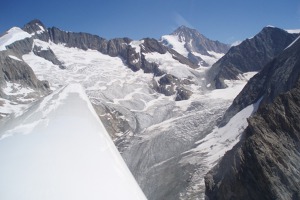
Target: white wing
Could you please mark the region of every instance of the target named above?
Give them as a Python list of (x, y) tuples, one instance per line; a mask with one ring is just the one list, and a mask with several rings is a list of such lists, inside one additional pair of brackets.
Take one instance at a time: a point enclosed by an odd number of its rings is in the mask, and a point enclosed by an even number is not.
[(82, 87), (75, 84), (61, 89), (46, 97), (31, 107), (23, 114), (8, 121), (0, 127), (0, 200), (60, 200), (104, 200), (123, 199), (133, 200), (146, 198), (130, 172), (93, 108)]

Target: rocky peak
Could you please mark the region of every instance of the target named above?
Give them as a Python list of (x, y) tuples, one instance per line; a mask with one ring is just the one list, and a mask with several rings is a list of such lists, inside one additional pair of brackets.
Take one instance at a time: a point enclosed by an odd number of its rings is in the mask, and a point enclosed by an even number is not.
[(224, 83), (224, 79), (230, 80), (231, 79), (238, 79), (240, 74), (247, 72), (254, 71), (259, 71), (269, 62), (275, 57), (281, 53), (284, 49), (296, 39), (299, 34), (291, 34), (286, 31), (279, 28), (267, 26), (262, 29), (258, 34), (251, 38), (245, 40), (240, 44), (231, 48), (221, 59), (216, 62), (208, 72), (208, 77), (216, 88), (223, 88), (227, 86)]
[(185, 42), (186, 44), (186, 48), (191, 51), (193, 51), (207, 55), (207, 51), (213, 51), (219, 53), (226, 53), (229, 49), (229, 45), (223, 44), (221, 42), (217, 41), (210, 40), (195, 29), (190, 28), (185, 26), (180, 26), (179, 28), (174, 31), (171, 35), (177, 35), (180, 42)]
[(178, 28), (172, 33), (171, 34), (171, 35), (175, 35), (179, 36), (179, 38), (180, 42), (185, 42), (183, 41), (189, 42), (192, 38), (199, 37), (205, 37), (201, 34), (195, 29), (190, 28), (183, 25)]
[(48, 30), (47, 29), (41, 21), (37, 19), (35, 19), (26, 24), (23, 28), (23, 30), (29, 33), (30, 34), (39, 34), (44, 32)]
[(161, 37), (161, 43), (168, 47), (173, 49), (184, 56), (188, 58), (190, 61), (199, 66), (210, 66), (216, 62), (219, 58), (229, 50), (229, 45), (222, 43), (218, 41), (214, 41), (209, 39), (200, 33), (195, 29), (190, 28), (185, 26), (181, 26), (169, 35), (165, 35)]
[(230, 117), (234, 116), (238, 112), (244, 108), (256, 102), (261, 98), (261, 105), (266, 104), (271, 102), (280, 94), (288, 91), (295, 86), (300, 77), (300, 40), (297, 40), (293, 45), (285, 50), (270, 62), (257, 74), (250, 80), (240, 93), (234, 100), (232, 104), (226, 112), (225, 116), (223, 120), (223, 124), (227, 122)]
[[(267, 53), (269, 53), (271, 57), (271, 55), (277, 55), (291, 43), (299, 34), (288, 33), (288, 32), (282, 29), (275, 27), (270, 26), (266, 26), (253, 38), (254, 42), (256, 41), (265, 43), (265, 46), (268, 51)], [(267, 45), (269, 45), (273, 47), (271, 48), (267, 49)]]

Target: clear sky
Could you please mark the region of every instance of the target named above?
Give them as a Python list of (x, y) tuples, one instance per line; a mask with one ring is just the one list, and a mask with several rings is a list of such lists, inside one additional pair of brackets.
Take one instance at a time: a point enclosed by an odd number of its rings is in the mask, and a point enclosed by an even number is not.
[(55, 26), (64, 30), (76, 32), (88, 32), (109, 39), (117, 37), (128, 37), (134, 39), (141, 39), (145, 37), (151, 37), (159, 39), (161, 35), (169, 34), (182, 24), (196, 29), (208, 38), (230, 44), (238, 40), (243, 40), (256, 34), (266, 25), (271, 25), (286, 29), (300, 29), (300, 0), (2, 0), (0, 10), (0, 32), (2, 33), (13, 26), (21, 27), (32, 19), (39, 19), (48, 27)]

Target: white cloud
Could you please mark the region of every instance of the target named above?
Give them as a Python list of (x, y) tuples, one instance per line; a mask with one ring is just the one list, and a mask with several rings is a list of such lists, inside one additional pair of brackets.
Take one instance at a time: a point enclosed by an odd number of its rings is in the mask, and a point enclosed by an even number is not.
[(177, 25), (177, 26), (181, 26), (182, 25), (186, 26), (190, 28), (194, 28), (193, 27), (183, 16), (178, 13), (175, 13), (175, 21)]

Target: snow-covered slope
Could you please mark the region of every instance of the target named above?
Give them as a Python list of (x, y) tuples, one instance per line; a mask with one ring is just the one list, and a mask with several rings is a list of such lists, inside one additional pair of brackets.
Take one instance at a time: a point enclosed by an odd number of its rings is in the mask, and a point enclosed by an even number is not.
[(63, 88), (46, 97), (26, 110), (23, 114), (11, 120), (0, 126), (0, 131), (1, 135), (0, 142), (0, 198), (4, 200), (20, 199), (27, 200), (38, 200), (43, 199), (60, 200), (71, 199), (75, 200), (90, 199), (126, 199), (130, 200), (137, 199), (146, 199), (127, 167), (99, 119), (83, 89), (80, 85), (74, 84)]
[(6, 46), (7, 46), (15, 42), (26, 38), (30, 38), (31, 36), (30, 34), (17, 27), (14, 27), (9, 30), (2, 36), (0, 38), (0, 51), (6, 50)]

